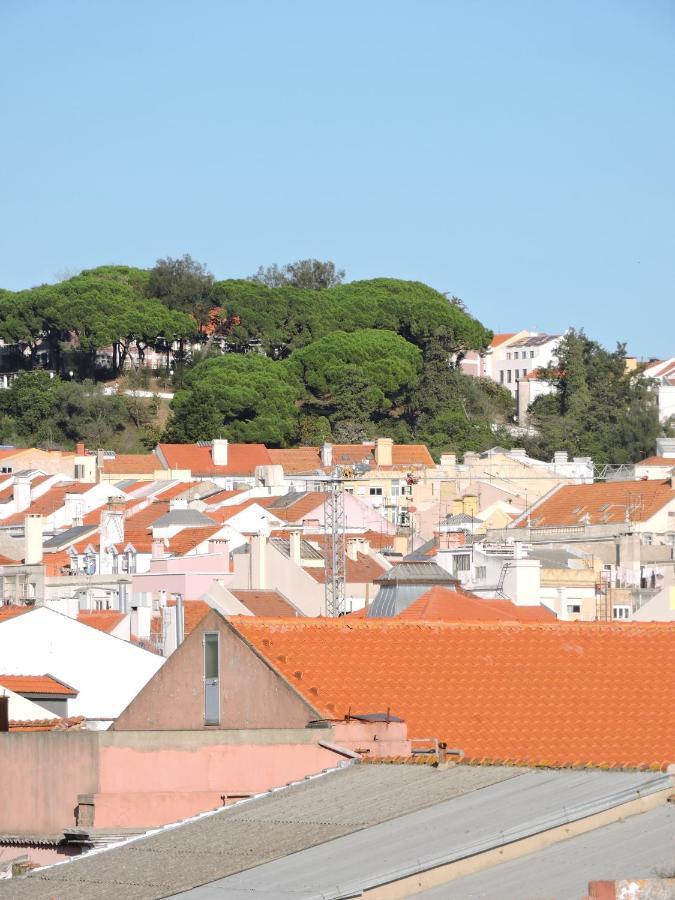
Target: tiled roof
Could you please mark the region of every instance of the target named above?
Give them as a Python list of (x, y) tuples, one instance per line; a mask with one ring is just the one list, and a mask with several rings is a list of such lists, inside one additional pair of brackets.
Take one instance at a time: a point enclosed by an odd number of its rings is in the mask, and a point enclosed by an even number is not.
[(0, 553), (0, 565), (16, 565), (20, 563), (20, 560), (13, 559), (5, 555)]
[(33, 501), (29, 507), (2, 520), (2, 525), (16, 525), (23, 524), (27, 514), (49, 516), (64, 505), (66, 493), (85, 493), (92, 489), (93, 485), (77, 482), (71, 482), (65, 483), (61, 482), (48, 490), (45, 494)]
[(643, 466), (666, 467), (675, 467), (675, 458), (671, 457), (657, 456), (652, 456), (635, 463), (635, 466)]
[(310, 513), (315, 512), (318, 508), (323, 507), (326, 496), (325, 492), (311, 491), (302, 494), (287, 504), (282, 504), (277, 501), (286, 499), (284, 497), (278, 498), (274, 498), (275, 502), (268, 504), (268, 508), (274, 515), (283, 520), (290, 523), (301, 523), (303, 519), (308, 518)]
[(74, 716), (72, 717), (47, 719), (39, 720), (15, 721), (9, 720), (9, 732), (27, 732), (48, 731), (71, 730), (82, 730), (85, 726), (85, 716)]
[(255, 468), (260, 465), (268, 465), (272, 464), (269, 452), (263, 444), (237, 444), (229, 443), (227, 448), (228, 454), (228, 462), (226, 466), (215, 466), (212, 461), (210, 446), (201, 446), (194, 444), (160, 444), (159, 448), (171, 469), (189, 469), (195, 476), (204, 476), (217, 475), (222, 476), (235, 475), (250, 476), (255, 474)]
[(495, 334), (490, 344), (491, 347), (495, 348), (499, 346), (509, 340), (515, 337), (517, 333), (501, 333), (499, 334)]
[(653, 480), (649, 481), (616, 481), (577, 485), (563, 485), (516, 520), (516, 525), (522, 526), (530, 516), (532, 527), (567, 525), (593, 524), (621, 523), (629, 519), (634, 522), (646, 522), (667, 504), (675, 500), (675, 492), (668, 481)]
[[(184, 615), (184, 632), (185, 636), (191, 633), (211, 610), (209, 604), (202, 600), (197, 599), (195, 600), (187, 600), (183, 601)], [(169, 600), (167, 606), (175, 606), (176, 600)]]
[(279, 617), (296, 617), (302, 614), (284, 597), (276, 590), (261, 590), (229, 589), (231, 593), (256, 616)]
[(50, 694), (77, 697), (78, 691), (48, 674), (40, 676), (36, 675), (0, 675), (0, 685), (19, 694)]
[(87, 625), (101, 631), (109, 633), (115, 629), (125, 617), (125, 613), (111, 610), (97, 610), (93, 611), (80, 611), (76, 619), (83, 624)]
[(508, 600), (485, 600), (471, 595), (467, 592), (441, 587), (433, 587), (422, 595), (402, 612), (397, 617), (412, 620), (459, 622), (502, 621), (531, 621), (552, 622), (557, 620), (554, 613), (542, 606), (520, 607)]
[(221, 506), (214, 509), (208, 507), (207, 513), (210, 518), (218, 521), (224, 523), (228, 521), (238, 514), (252, 506), (256, 505), (267, 508), (273, 498), (250, 498), (238, 504), (233, 504)]
[(201, 544), (209, 539), (222, 529), (222, 525), (216, 524), (216, 525), (184, 529), (172, 537), (168, 539), (168, 543), (167, 552), (175, 556), (182, 556), (195, 549)]
[(240, 490), (221, 490), (201, 498), (204, 503), (210, 506), (211, 505), (219, 504), (225, 501), (230, 500), (240, 494), (245, 493)]
[[(324, 468), (321, 461), (321, 447), (301, 447), (300, 448), (268, 451), (275, 464), (282, 465), (286, 474), (312, 473)], [(371, 442), (363, 444), (332, 444), (332, 465), (353, 466), (366, 460), (372, 469), (375, 465), (375, 444)], [(402, 468), (422, 466), (431, 468), (435, 465), (427, 446), (420, 444), (394, 444), (392, 448), (392, 468)]]
[(122, 475), (143, 474), (152, 474), (158, 469), (163, 468), (157, 457), (153, 454), (116, 454), (114, 458), (104, 457), (103, 470), (104, 474), (118, 474)]
[(514, 348), (524, 347), (539, 346), (554, 340), (560, 338), (560, 335), (544, 333), (532, 334), (515, 341), (511, 346)]
[(334, 717), (389, 709), (406, 720), (411, 738), (436, 737), (464, 750), (468, 757), (523, 761), (537, 764), (658, 765), (675, 762), (675, 717), (668, 713), (675, 707), (675, 624), (638, 623), (465, 624), (363, 619), (351, 616), (340, 619), (286, 619), (276, 621), (234, 616), (229, 622), (323, 715)]
[(0, 622), (28, 612), (33, 608), (25, 605), (11, 604), (0, 605)]
[[(358, 560), (346, 559), (346, 581), (351, 584), (371, 583), (384, 574), (386, 570), (381, 566), (370, 555), (358, 553)], [(323, 566), (319, 567), (303, 567), (306, 572), (314, 578), (317, 582), (325, 583), (325, 570)]]

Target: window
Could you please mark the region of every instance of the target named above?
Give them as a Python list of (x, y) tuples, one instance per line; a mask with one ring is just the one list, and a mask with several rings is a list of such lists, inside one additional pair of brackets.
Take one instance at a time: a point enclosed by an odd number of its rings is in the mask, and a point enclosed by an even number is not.
[(511, 383), (512, 379), (512, 372), (509, 368), (509, 370), (507, 370), (507, 383)]
[(506, 358), (507, 360), (511, 360), (511, 353), (509, 352), (506, 353)]
[(381, 487), (371, 487), (369, 490), (369, 494), (372, 496), (381, 496), (383, 492), (383, 491)]
[(468, 571), (470, 570), (470, 554), (465, 553), (463, 554), (458, 554), (453, 556), (453, 574)]
[(519, 357), (519, 352), (517, 351), (515, 351), (513, 355), (514, 360), (517, 360)]
[(204, 653), (204, 720), (206, 725), (220, 725), (219, 664), (219, 632), (206, 632), (203, 639)]
[(630, 613), (630, 607), (626, 606), (614, 606), (612, 610), (613, 618), (617, 619), (628, 620)]
[(85, 466), (82, 464), (76, 464), (74, 468), (74, 476), (76, 480), (83, 479), (85, 476)]
[(526, 377), (528, 371), (527, 368), (524, 368), (522, 371), (522, 376), (525, 377)]
[(0, 470), (1, 474), (11, 474), (13, 470), (11, 466), (3, 466)]
[(504, 371), (502, 370), (501, 369), (499, 374), (500, 376), (500, 384), (503, 384), (504, 382)]
[(87, 553), (84, 558), (84, 570), (87, 575), (92, 575), (96, 573), (96, 556), (92, 553)]
[(486, 580), (487, 574), (487, 566), (477, 566), (475, 570), (475, 576), (477, 581), (482, 581)]
[(567, 607), (567, 611), (568, 615), (577, 614), (581, 613), (581, 608), (580, 604), (569, 604)]
[(531, 351), (530, 352), (530, 358), (534, 358), (535, 355), (535, 351), (533, 350)]

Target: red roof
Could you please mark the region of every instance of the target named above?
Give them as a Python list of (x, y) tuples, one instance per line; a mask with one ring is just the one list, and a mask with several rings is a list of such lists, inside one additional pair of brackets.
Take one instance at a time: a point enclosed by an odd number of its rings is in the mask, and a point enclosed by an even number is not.
[(32, 502), (30, 506), (22, 512), (16, 513), (2, 520), (3, 525), (23, 524), (27, 514), (49, 516), (64, 505), (66, 493), (76, 493), (81, 494), (91, 490), (94, 485), (80, 482), (61, 482), (51, 488), (44, 494)]
[(242, 616), (229, 621), (323, 716), (342, 718), (350, 709), (355, 713), (390, 711), (406, 720), (411, 738), (438, 738), (464, 750), (468, 758), (519, 761), (531, 764), (633, 766), (645, 764), (657, 766), (675, 762), (675, 716), (668, 714), (675, 706), (675, 623), (638, 623), (466, 624), (359, 618), (266, 620)]
[(152, 474), (157, 470), (162, 468), (160, 461), (153, 453), (149, 454), (116, 454), (114, 458), (104, 457), (103, 468), (103, 473), (108, 474), (130, 475), (137, 474)]
[(182, 556), (195, 549), (204, 542), (207, 541), (223, 528), (221, 525), (208, 526), (191, 528), (185, 528), (168, 540), (167, 552), (175, 556)]
[(666, 467), (672, 468), (675, 467), (675, 458), (671, 457), (657, 456), (652, 456), (635, 463), (635, 466), (643, 466)]
[(297, 617), (301, 614), (288, 600), (275, 590), (263, 590), (229, 589), (231, 593), (256, 616), (279, 617)]
[(515, 337), (517, 333), (502, 333), (494, 335), (492, 340), (489, 345), (494, 348), (504, 343), (508, 340)]
[(33, 607), (22, 605), (9, 604), (7, 605), (0, 605), (0, 622), (6, 619), (12, 618), (18, 615), (23, 614), (31, 610)]
[[(286, 474), (311, 473), (324, 468), (321, 462), (321, 447), (302, 447), (293, 449), (270, 450), (269, 454), (273, 462), (282, 466)], [(332, 444), (332, 465), (352, 466), (367, 460), (371, 468), (376, 468), (374, 441), (362, 444)], [(392, 466), (386, 468), (434, 467), (434, 461), (426, 446), (421, 444), (394, 444), (392, 448)]]
[(576, 485), (563, 485), (519, 517), (518, 526), (524, 525), (529, 517), (532, 527), (568, 525), (622, 523), (628, 519), (634, 522), (646, 522), (666, 505), (675, 500), (675, 493), (668, 479), (648, 481), (615, 481)]
[(195, 444), (160, 444), (159, 448), (170, 469), (188, 469), (196, 476), (209, 476), (213, 475), (226, 476), (251, 476), (255, 474), (255, 467), (262, 465), (270, 465), (272, 461), (266, 447), (262, 444), (238, 444), (228, 443), (228, 463), (224, 466), (215, 466), (212, 461), (211, 446), (202, 446)]
[[(352, 584), (362, 584), (371, 583), (383, 574), (387, 570), (378, 564), (370, 555), (358, 553), (357, 560), (346, 558), (346, 582)], [(317, 567), (307, 566), (303, 566), (304, 570), (318, 582), (325, 583), (325, 567), (322, 565)]]
[[(198, 599), (196, 600), (186, 600), (183, 602), (184, 614), (184, 632), (185, 636), (191, 633), (211, 610), (209, 604), (204, 601)], [(169, 600), (167, 606), (176, 606), (176, 600)]]
[(35, 675), (0, 675), (0, 686), (19, 694), (49, 694), (69, 696), (77, 696), (78, 691), (50, 675), (46, 674), (41, 676)]
[(85, 716), (74, 716), (71, 717), (36, 720), (19, 721), (9, 720), (9, 732), (30, 732), (47, 731), (70, 730), (80, 730), (85, 728)]
[(534, 621), (549, 622), (556, 621), (555, 613), (542, 606), (520, 607), (508, 600), (488, 600), (473, 596), (467, 592), (454, 590), (445, 587), (437, 586), (429, 589), (401, 613), (398, 618), (429, 621), (464, 622), (495, 621)]
[(87, 625), (101, 631), (109, 633), (113, 631), (125, 618), (125, 613), (111, 610), (98, 610), (94, 611), (80, 611), (76, 619), (83, 624)]

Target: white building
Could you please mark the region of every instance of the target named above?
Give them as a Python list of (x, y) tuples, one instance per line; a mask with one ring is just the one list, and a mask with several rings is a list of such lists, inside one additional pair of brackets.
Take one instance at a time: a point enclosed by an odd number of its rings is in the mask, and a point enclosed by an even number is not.
[(660, 421), (665, 422), (675, 415), (675, 356), (666, 360), (654, 362), (648, 365), (643, 373), (645, 377), (654, 379), (656, 383), (657, 401)]

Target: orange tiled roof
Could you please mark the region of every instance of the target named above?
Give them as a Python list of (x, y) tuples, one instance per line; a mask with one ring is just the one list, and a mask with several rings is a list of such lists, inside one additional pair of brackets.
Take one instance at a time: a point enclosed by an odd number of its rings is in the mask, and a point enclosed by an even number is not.
[(122, 621), (125, 617), (125, 613), (111, 610), (95, 610), (91, 611), (80, 611), (76, 619), (83, 624), (87, 625), (101, 631), (108, 633), (112, 632)]
[(155, 455), (151, 454), (116, 454), (115, 458), (104, 457), (103, 470), (104, 474), (118, 474), (122, 475), (143, 474), (151, 474), (162, 467), (161, 463)]
[(490, 344), (491, 347), (495, 348), (506, 342), (508, 340), (516, 336), (517, 333), (501, 333), (499, 334), (495, 334)]
[(462, 590), (453, 590), (439, 585), (429, 589), (401, 613), (398, 618), (415, 620), (458, 622), (499, 621), (531, 621), (552, 622), (557, 620), (554, 613), (542, 606), (520, 607), (508, 600), (492, 600), (482, 599)]
[(0, 605), (0, 623), (4, 620), (12, 618), (16, 616), (27, 612), (34, 607), (15, 604), (8, 604), (6, 605)]
[(296, 617), (301, 614), (291, 603), (278, 592), (274, 590), (229, 589), (231, 593), (256, 616), (279, 617)]
[(23, 511), (12, 515), (2, 520), (3, 525), (23, 524), (27, 515), (31, 514), (49, 516), (64, 505), (66, 493), (84, 493), (90, 490), (94, 485), (77, 482), (61, 482), (49, 489), (45, 494), (33, 501), (31, 505)]
[(9, 725), (9, 732), (15, 732), (53, 731), (64, 730), (77, 730), (84, 729), (85, 725), (85, 716), (74, 716), (72, 717), (51, 719), (19, 721), (10, 720)]
[[(301, 447), (300, 448), (279, 450), (271, 449), (268, 453), (275, 464), (282, 465), (286, 474), (311, 473), (323, 468), (321, 460), (321, 447)], [(426, 446), (421, 444), (394, 444), (392, 448), (392, 468), (404, 469), (410, 467), (434, 467), (434, 461)], [(332, 465), (352, 466), (365, 460), (374, 468), (375, 466), (375, 444), (371, 442), (363, 444), (332, 444)]]
[[(381, 566), (370, 555), (357, 553), (357, 560), (346, 558), (346, 581), (351, 584), (362, 584), (371, 583), (377, 578), (381, 576), (386, 570)], [(325, 570), (323, 566), (317, 567), (313, 567), (308, 566), (302, 568), (318, 582), (325, 583)]]
[(289, 523), (295, 523), (299, 524), (313, 512), (324, 505), (326, 496), (325, 492), (311, 491), (300, 497), (294, 502), (284, 507), (278, 508), (271, 508), (270, 513)]
[(651, 456), (640, 461), (634, 464), (637, 466), (674, 467), (675, 467), (675, 458), (660, 456)]
[[(183, 602), (184, 612), (184, 632), (185, 636), (191, 633), (211, 610), (209, 604), (202, 600), (186, 600)], [(167, 606), (175, 606), (176, 600), (169, 600)]]
[(167, 552), (175, 556), (182, 556), (193, 550), (201, 544), (206, 541), (222, 529), (221, 525), (208, 526), (191, 528), (185, 528), (172, 537), (168, 539), (168, 543)]
[(588, 523), (593, 525), (625, 522), (628, 514), (632, 522), (646, 522), (667, 504), (675, 500), (675, 492), (668, 481), (653, 480), (649, 481), (621, 481), (576, 485), (565, 485), (556, 490), (527, 513), (522, 514), (516, 521), (516, 525), (522, 525), (530, 515), (533, 527), (583, 524), (588, 515)]
[(467, 757), (522, 761), (529, 764), (662, 765), (675, 762), (675, 717), (666, 712), (675, 708), (675, 623), (638, 623), (465, 624), (358, 618), (265, 620), (241, 616), (229, 621), (322, 715), (341, 718), (351, 709), (353, 713), (380, 712), (389, 709), (407, 721), (411, 738), (436, 737), (464, 750)]
[(0, 554), (0, 565), (16, 565), (20, 563), (20, 560), (13, 559), (3, 554)]
[(48, 674), (40, 676), (36, 675), (0, 675), (0, 686), (20, 694), (28, 693), (37, 694), (51, 694), (69, 696), (77, 696), (78, 691)]
[(240, 444), (228, 443), (228, 462), (226, 466), (215, 466), (211, 459), (211, 446), (201, 446), (194, 444), (160, 444), (159, 447), (170, 469), (189, 469), (195, 476), (226, 475), (245, 475), (250, 476), (255, 474), (255, 468), (260, 465), (270, 465), (272, 461), (266, 447), (262, 444)]

